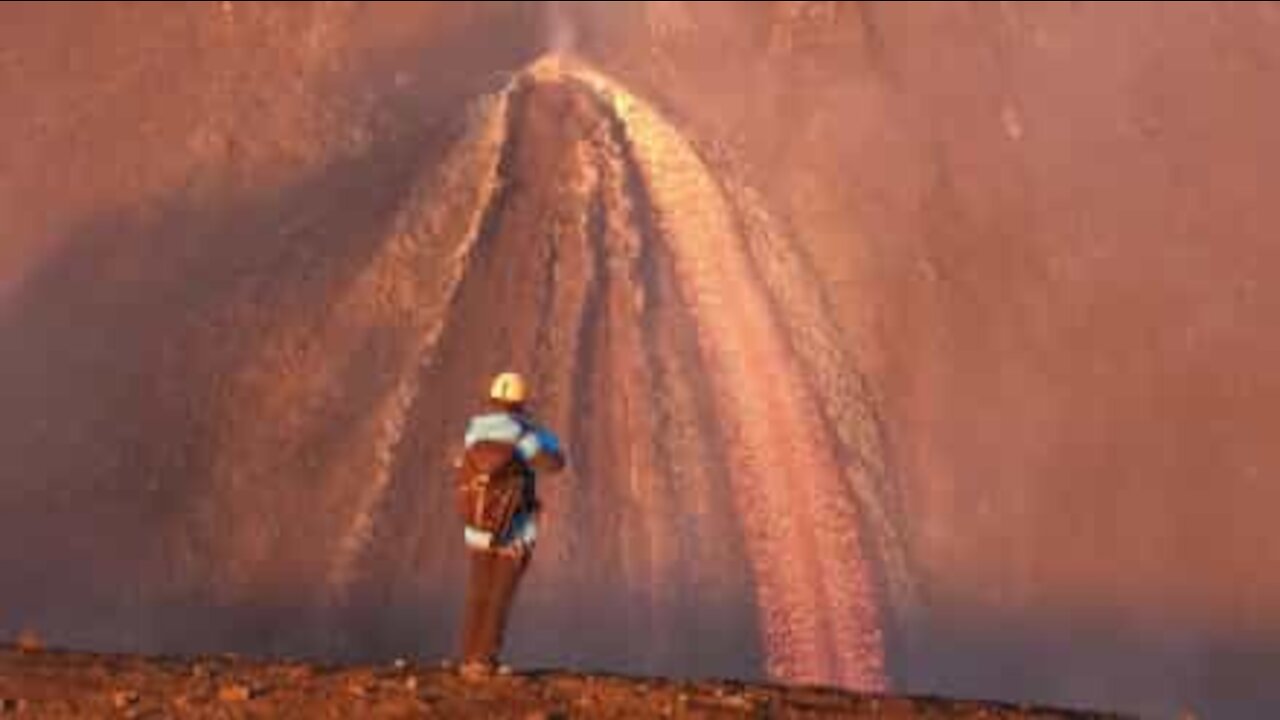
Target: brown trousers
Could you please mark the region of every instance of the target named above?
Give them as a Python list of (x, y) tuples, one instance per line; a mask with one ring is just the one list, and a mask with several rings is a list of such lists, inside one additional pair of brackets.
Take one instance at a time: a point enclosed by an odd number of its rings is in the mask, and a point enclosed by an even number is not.
[(470, 560), (469, 577), (461, 642), (464, 662), (496, 663), (503, 644), (509, 614), (519, 583), (529, 563), (530, 553), (511, 554), (469, 549)]

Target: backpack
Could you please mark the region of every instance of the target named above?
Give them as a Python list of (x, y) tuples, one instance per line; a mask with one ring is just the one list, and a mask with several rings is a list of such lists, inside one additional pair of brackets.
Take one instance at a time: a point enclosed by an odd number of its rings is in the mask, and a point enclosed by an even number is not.
[(468, 448), (458, 464), (455, 477), (455, 490), (459, 513), (467, 525), (492, 534), (495, 539), (503, 537), (509, 530), (513, 518), (526, 502), (526, 468), (513, 443), (496, 441), (480, 441)]

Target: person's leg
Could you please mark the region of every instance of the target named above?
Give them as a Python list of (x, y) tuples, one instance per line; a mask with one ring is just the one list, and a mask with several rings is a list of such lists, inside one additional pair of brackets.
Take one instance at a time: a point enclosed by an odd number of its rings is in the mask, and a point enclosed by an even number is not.
[(462, 633), (462, 659), (463, 663), (486, 662), (493, 660), (485, 652), (485, 625), (491, 613), (491, 606), (494, 598), (493, 587), (497, 556), (493, 553), (469, 549), (469, 573)]
[(491, 599), (485, 609), (486, 613), (479, 642), (485, 653), (496, 660), (502, 650), (509, 616), (518, 587), (531, 557), (530, 553), (526, 552), (519, 555), (495, 554), (492, 574)]

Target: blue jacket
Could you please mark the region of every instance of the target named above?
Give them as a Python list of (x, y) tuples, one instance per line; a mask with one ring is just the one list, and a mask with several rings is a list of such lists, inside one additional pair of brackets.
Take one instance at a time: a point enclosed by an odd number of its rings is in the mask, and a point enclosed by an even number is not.
[[(480, 441), (513, 442), (529, 470), (526, 489), (530, 501), (536, 499), (536, 471), (541, 470), (560, 470), (565, 462), (559, 439), (549, 430), (538, 425), (529, 417), (511, 412), (492, 412), (472, 417), (468, 423), (465, 435), (465, 444), (467, 448)], [(536, 513), (529, 502), (526, 508), (516, 515), (506, 536), (498, 540), (497, 545), (505, 547), (516, 545), (531, 550), (537, 539)], [(467, 526), (465, 530), (465, 539), (468, 546), (479, 548), (491, 548), (491, 533)]]

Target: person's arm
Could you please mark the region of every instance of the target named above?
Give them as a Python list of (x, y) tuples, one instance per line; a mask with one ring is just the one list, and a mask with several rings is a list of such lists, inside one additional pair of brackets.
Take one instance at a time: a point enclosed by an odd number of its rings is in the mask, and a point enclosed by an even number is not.
[(566, 458), (558, 438), (547, 429), (535, 426), (531, 426), (518, 442), (519, 451), (524, 458), (535, 471), (542, 472), (558, 472), (564, 470), (567, 464)]

